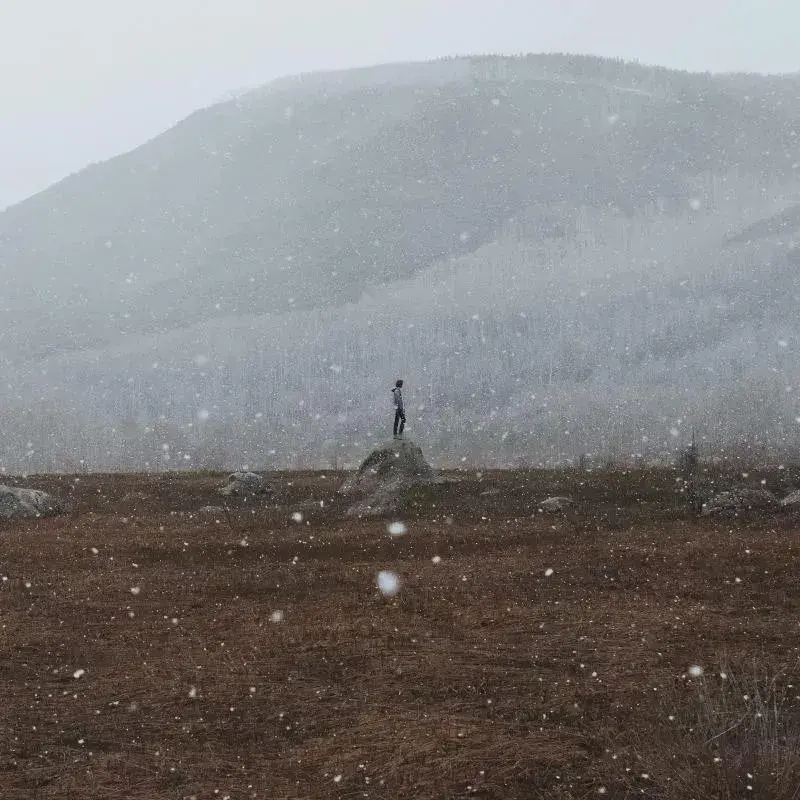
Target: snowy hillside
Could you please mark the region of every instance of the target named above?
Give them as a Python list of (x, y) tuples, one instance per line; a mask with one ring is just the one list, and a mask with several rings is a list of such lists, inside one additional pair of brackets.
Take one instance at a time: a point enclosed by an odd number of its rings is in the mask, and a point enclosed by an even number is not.
[(788, 455), (800, 449), (798, 286), (800, 219), (800, 79), (698, 76), (593, 59), (540, 55), (524, 59), (464, 59), (286, 80), (200, 112), (133, 153), (96, 165), (0, 215), (0, 277), (3, 281), (0, 377), (9, 388), (2, 401), (7, 469), (306, 464), (354, 460), (369, 441), (385, 438), (389, 383), (400, 374), (407, 380), (411, 429), (436, 461), (497, 463), (563, 461), (581, 456), (658, 458), (684, 444), (694, 428), (715, 452), (737, 447)]

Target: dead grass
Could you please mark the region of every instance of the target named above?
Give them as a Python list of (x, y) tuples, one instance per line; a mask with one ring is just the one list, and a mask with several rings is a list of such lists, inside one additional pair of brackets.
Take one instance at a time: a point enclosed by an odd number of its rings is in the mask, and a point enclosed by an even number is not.
[[(380, 520), (353, 521), (306, 506), (300, 525), (290, 514), (313, 496), (332, 508), (341, 475), (276, 475), (277, 497), (262, 503), (239, 503), (220, 521), (197, 513), (202, 506), (219, 505), (219, 475), (96, 476), (32, 479), (28, 483), (56, 490), (71, 501), (71, 514), (59, 519), (5, 526), (0, 593), (4, 657), (0, 664), (0, 795), (4, 798), (417, 798), (544, 798), (645, 797), (673, 800), (752, 797), (796, 800), (798, 733), (797, 623), (800, 597), (796, 584), (800, 551), (795, 529), (782, 518), (718, 522), (696, 519), (682, 503), (671, 473), (555, 473), (522, 471), (463, 474), (463, 480), (418, 494), (406, 518), (410, 533), (393, 540)], [(543, 516), (536, 506), (548, 494), (574, 494), (580, 501), (568, 515)], [(395, 569), (403, 587), (394, 599), (384, 599), (374, 587), (378, 569)], [(704, 679), (685, 677), (691, 663), (706, 666)], [(276, 609), (284, 611), (283, 623), (269, 622)]]
[(656, 749), (652, 740), (642, 740), (640, 761), (647, 764), (652, 777), (659, 776), (659, 788), (651, 792), (653, 797), (718, 798), (725, 800), (747, 796), (794, 800), (800, 797), (800, 689), (797, 663), (791, 672), (770, 670), (764, 665), (770, 658), (766, 657), (733, 668), (730, 663), (699, 676), (682, 676), (683, 682), (662, 706), (662, 711), (673, 728), (673, 735)]

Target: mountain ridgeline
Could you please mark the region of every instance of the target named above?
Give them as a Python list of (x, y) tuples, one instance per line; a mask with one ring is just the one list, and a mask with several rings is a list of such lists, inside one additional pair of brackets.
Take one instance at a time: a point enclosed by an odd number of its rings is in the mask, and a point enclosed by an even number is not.
[(698, 75), (590, 57), (553, 55), (510, 58), (476, 56), (284, 79), (203, 110), (130, 153), (90, 167), (0, 214), (0, 369), (4, 434), (0, 466), (12, 471), (248, 466), (261, 468), (352, 463), (372, 442), (384, 440), (390, 424), (389, 389), (397, 376), (406, 378), (409, 429), (434, 463), (557, 464), (579, 459), (666, 459), (695, 433), (710, 455), (787, 459), (800, 456), (800, 280), (800, 76)]

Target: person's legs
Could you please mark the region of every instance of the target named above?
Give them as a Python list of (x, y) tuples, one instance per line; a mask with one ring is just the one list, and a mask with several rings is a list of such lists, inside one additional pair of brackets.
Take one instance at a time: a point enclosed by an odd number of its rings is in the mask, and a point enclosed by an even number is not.
[(400, 423), (398, 431), (398, 436), (402, 436), (404, 429), (406, 418), (403, 410), (399, 411), (400, 417)]
[(396, 438), (398, 435), (398, 428), (401, 418), (401, 411), (398, 409), (396, 409), (393, 428), (393, 434)]

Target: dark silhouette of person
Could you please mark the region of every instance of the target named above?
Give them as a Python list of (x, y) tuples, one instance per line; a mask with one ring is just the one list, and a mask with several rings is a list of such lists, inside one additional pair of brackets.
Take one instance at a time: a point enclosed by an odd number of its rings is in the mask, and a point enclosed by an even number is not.
[(394, 438), (398, 439), (402, 438), (404, 428), (406, 420), (402, 393), (403, 379), (396, 380), (395, 386), (392, 391), (395, 413), (393, 432)]

